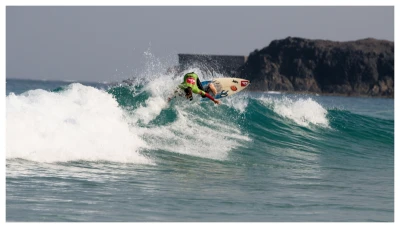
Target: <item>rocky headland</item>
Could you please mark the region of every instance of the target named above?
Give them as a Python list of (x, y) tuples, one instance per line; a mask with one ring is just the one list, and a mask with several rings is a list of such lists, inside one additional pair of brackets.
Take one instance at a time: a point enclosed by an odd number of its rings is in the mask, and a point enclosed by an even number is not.
[(245, 64), (238, 69), (236, 76), (249, 79), (252, 83), (248, 89), (252, 90), (271, 91), (304, 92), (356, 96), (367, 96), (394, 97), (394, 42), (369, 38), (355, 41), (343, 42), (337, 42), (325, 40), (314, 40), (299, 38), (289, 37), (285, 39), (272, 41), (268, 46), (260, 50), (256, 50), (249, 55)]

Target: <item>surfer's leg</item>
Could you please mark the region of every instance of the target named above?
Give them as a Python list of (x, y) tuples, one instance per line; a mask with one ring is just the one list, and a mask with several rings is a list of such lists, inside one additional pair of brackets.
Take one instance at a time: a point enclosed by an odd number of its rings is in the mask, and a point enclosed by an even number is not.
[(217, 95), (217, 91), (213, 83), (211, 83), (209, 84), (209, 88), (213, 93), (215, 97)]

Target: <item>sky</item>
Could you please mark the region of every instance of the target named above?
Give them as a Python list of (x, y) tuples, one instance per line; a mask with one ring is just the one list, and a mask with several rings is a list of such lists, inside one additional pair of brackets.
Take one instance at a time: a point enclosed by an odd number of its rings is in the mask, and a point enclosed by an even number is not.
[(252, 51), (266, 47), (272, 40), (285, 38), (289, 36), (313, 39), (324, 39), (336, 41), (347, 41), (368, 38), (373, 38), (394, 41), (394, 6), (388, 6), (6, 6), (6, 78), (16, 78), (50, 80), (70, 80), (104, 82), (119, 81), (133, 77), (146, 69), (150, 58), (158, 59), (164, 67), (177, 65), (177, 53), (229, 55), (249, 55)]

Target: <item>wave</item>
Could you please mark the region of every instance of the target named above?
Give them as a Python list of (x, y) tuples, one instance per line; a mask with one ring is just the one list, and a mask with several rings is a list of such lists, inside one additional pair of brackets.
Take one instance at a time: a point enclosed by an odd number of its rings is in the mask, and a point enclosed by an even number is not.
[[(249, 156), (257, 157), (264, 153), (274, 154), (278, 151), (296, 151), (297, 155), (301, 154), (318, 153), (329, 148), (346, 151), (345, 143), (363, 141), (366, 145), (394, 145), (394, 121), (376, 118), (352, 113), (348, 111), (335, 108), (328, 109), (311, 97), (305, 98), (266, 94), (259, 96), (247, 91), (222, 99), (222, 105), (217, 106), (210, 102), (204, 102), (197, 96), (191, 103), (183, 99), (175, 99), (168, 103), (167, 98), (180, 81), (181, 77), (160, 74), (150, 78), (148, 77), (102, 89), (75, 83), (49, 91), (39, 89), (28, 91), (19, 95), (11, 94), (6, 97), (7, 122), (6, 159), (20, 158), (40, 162), (61, 162), (82, 160), (89, 161), (105, 161), (141, 164), (156, 164), (156, 158), (148, 151), (160, 151), (216, 160), (229, 160), (233, 152), (249, 153)], [(221, 75), (200, 75), (204, 80)]]

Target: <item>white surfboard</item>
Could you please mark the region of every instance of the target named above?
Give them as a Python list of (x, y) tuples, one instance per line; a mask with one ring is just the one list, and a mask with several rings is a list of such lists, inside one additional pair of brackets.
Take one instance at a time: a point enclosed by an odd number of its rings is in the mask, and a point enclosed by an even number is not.
[(218, 99), (225, 97), (230, 96), (239, 92), (243, 90), (250, 85), (250, 81), (246, 79), (238, 78), (216, 78), (209, 81), (203, 81), (202, 84), (205, 89), (207, 89), (206, 88), (210, 82), (213, 83), (217, 91), (217, 96), (216, 94), (215, 98)]

